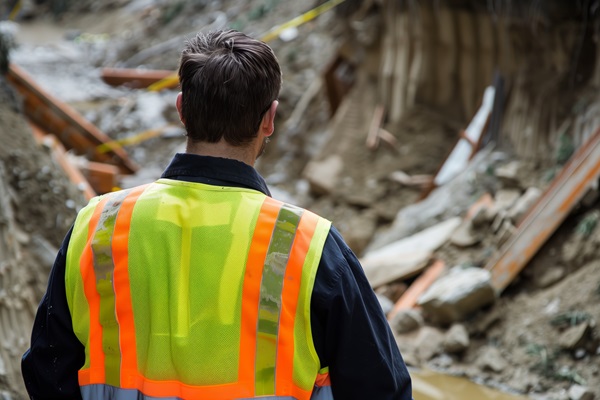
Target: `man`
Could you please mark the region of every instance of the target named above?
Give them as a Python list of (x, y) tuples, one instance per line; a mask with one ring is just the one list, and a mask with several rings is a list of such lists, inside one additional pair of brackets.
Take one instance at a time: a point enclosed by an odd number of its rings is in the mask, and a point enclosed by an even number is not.
[(308, 211), (271, 199), (267, 186), (253, 166), (273, 131), (282, 74), (276, 58), (269, 46), (235, 31), (218, 31), (191, 39), (182, 53), (179, 75), (182, 91), (175, 101), (187, 133), (187, 153), (176, 155), (160, 179), (152, 184), (95, 198), (79, 214), (58, 255), (33, 328), (31, 349), (23, 356), (22, 370), (27, 389), (33, 399), (153, 399), (157, 398), (222, 399), (411, 399), (411, 380), (380, 307), (355, 256), (330, 222)]

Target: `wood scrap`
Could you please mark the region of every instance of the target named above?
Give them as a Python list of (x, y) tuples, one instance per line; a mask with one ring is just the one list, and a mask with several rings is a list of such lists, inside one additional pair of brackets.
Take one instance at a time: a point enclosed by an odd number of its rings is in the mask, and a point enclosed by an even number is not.
[(433, 262), (408, 288), (398, 300), (395, 304), (392, 310), (387, 316), (387, 320), (391, 320), (399, 311), (412, 308), (416, 306), (419, 296), (425, 292), (445, 270), (446, 265), (443, 261), (438, 259)]
[(108, 136), (87, 120), (71, 107), (43, 89), (24, 71), (16, 65), (11, 62), (7, 76), (8, 80), (24, 98), (26, 116), (34, 123), (55, 135), (67, 149), (74, 149), (94, 161), (112, 163), (118, 165), (122, 173), (133, 173), (139, 168), (128, 156), (123, 149), (116, 148), (107, 153), (101, 153), (96, 150), (97, 146), (111, 140)]
[(146, 88), (155, 83), (173, 74), (173, 71), (165, 70), (149, 70), (130, 68), (103, 68), (101, 71), (101, 77), (104, 82), (112, 86), (125, 86), (133, 89)]
[(503, 291), (513, 280), (560, 225), (585, 194), (587, 190), (595, 184), (600, 176), (600, 128), (588, 141), (579, 148), (535, 205), (531, 208), (507, 243), (498, 251), (485, 267), (492, 275), (492, 284), (498, 293)]

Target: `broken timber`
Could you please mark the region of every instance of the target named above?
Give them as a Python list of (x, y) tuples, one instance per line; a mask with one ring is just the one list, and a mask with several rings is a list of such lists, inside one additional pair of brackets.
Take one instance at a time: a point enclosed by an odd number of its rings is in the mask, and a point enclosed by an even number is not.
[(164, 70), (147, 70), (131, 68), (102, 68), (101, 77), (104, 82), (112, 86), (120, 86), (122, 85), (133, 89), (146, 88), (155, 83), (172, 75), (174, 71)]
[(115, 147), (109, 152), (102, 153), (97, 149), (99, 145), (110, 141), (109, 137), (80, 115), (76, 110), (48, 93), (40, 87), (20, 68), (14, 64), (10, 64), (7, 76), (8, 80), (24, 99), (25, 114), (32, 122), (44, 128), (44, 130), (56, 135), (66, 148), (73, 149), (80, 154), (84, 154), (92, 161), (102, 162), (117, 165), (121, 173), (128, 174), (136, 172), (139, 167), (130, 160), (123, 148)]
[(568, 215), (573, 208), (581, 199), (589, 188), (600, 178), (600, 128), (586, 143), (582, 144), (544, 194), (520, 222), (515, 233), (488, 264), (484, 267), (490, 271), (492, 284), (497, 292), (503, 291), (525, 266)]
[(466, 129), (460, 135), (456, 144), (436, 174), (432, 183), (421, 195), (421, 199), (425, 198), (437, 187), (444, 185), (455, 177), (464, 170), (469, 162), (480, 148), (484, 132), (488, 124), (494, 103), (495, 89), (491, 86), (485, 89), (481, 106)]

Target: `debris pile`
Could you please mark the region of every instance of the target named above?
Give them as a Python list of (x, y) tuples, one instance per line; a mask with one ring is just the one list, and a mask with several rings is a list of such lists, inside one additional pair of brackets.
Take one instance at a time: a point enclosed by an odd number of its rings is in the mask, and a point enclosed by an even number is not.
[[(278, 198), (302, 205), (332, 220), (360, 260), (389, 320), (408, 365), (431, 368), (541, 399), (600, 399), (600, 263), (600, 223), (598, 180), (600, 154), (597, 86), (600, 81), (597, 45), (580, 9), (553, 2), (570, 12), (556, 14), (551, 7), (530, 8), (542, 22), (534, 34), (524, 21), (521, 6), (494, 15), (484, 8), (458, 1), (425, 1), (401, 7), (395, 1), (365, 2), (349, 0), (336, 10), (271, 41), (285, 71), (276, 138), (257, 165)], [(17, 238), (6, 253), (9, 266), (27, 265), (4, 290), (0, 310), (1, 315), (23, 309), (23, 332), (4, 332), (15, 355), (0, 347), (0, 363), (9, 366), (0, 380), (16, 381), (15, 356), (26, 345), (28, 327), (56, 248), (86, 196), (78, 177), (60, 172), (57, 163), (79, 171), (96, 194), (156, 179), (174, 152), (183, 150), (183, 134), (174, 106), (175, 91), (152, 92), (144, 89), (177, 68), (178, 50), (189, 28), (229, 26), (259, 35), (314, 6), (305, 2), (260, 1), (172, 2), (140, 1), (83, 2), (60, 17), (65, 21), (76, 14), (81, 21), (52, 55), (33, 45), (46, 62), (29, 58), (17, 48), (9, 75), (12, 87), (0, 80), (0, 95), (15, 98), (14, 88), (25, 98), (23, 113), (46, 132), (38, 144), (20, 115), (18, 102), (2, 102), (0, 136), (7, 145), (0, 149), (0, 200), (7, 202), (8, 236)], [(62, 90), (55, 78), (65, 64), (86, 90)], [(88, 10), (112, 16), (91, 25)], [(576, 62), (571, 59), (577, 48), (594, 49)], [(108, 3), (121, 6), (121, 10), (108, 10)], [(33, 282), (33, 291), (20, 290)], [(12, 383), (11, 393), (22, 390)], [(560, 41), (557, 32), (567, 32)]]

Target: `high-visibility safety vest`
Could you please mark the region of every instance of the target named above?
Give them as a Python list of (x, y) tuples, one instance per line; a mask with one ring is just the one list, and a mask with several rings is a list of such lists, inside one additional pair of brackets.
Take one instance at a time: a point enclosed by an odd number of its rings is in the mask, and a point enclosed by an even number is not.
[(321, 400), (332, 399), (327, 367), (322, 369), (313, 342), (310, 323), (310, 301), (316, 272), (331, 223), (308, 211), (280, 202), (254, 190), (222, 187), (165, 179), (160, 179), (152, 184), (96, 197), (78, 214), (67, 251), (66, 290), (74, 331), (85, 348), (85, 363), (78, 374), (83, 399), (274, 399)]

